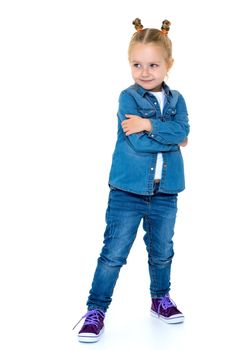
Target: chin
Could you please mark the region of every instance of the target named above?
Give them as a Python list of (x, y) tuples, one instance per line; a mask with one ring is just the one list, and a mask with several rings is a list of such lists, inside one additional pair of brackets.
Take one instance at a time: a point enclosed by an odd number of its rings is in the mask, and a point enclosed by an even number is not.
[(143, 88), (147, 90), (151, 90), (156, 89), (157, 86), (152, 85), (154, 84), (139, 83), (137, 84), (143, 87)]
[(152, 91), (154, 90), (157, 91), (155, 90), (160, 90), (160, 89), (162, 85), (162, 83), (157, 84), (153, 81), (154, 82), (147, 82), (149, 83), (141, 82), (142, 81), (136, 83), (144, 88), (144, 89)]

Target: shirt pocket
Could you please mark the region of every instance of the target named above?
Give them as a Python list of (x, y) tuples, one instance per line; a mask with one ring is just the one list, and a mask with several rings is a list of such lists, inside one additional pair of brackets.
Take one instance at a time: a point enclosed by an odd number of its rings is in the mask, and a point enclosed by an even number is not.
[(170, 121), (174, 119), (176, 114), (176, 109), (174, 108), (168, 108), (166, 112), (163, 115), (161, 119), (164, 121)]
[(142, 109), (138, 109), (139, 116), (146, 118), (151, 118), (156, 116), (156, 110), (151, 108), (142, 108), (144, 109), (140, 108)]

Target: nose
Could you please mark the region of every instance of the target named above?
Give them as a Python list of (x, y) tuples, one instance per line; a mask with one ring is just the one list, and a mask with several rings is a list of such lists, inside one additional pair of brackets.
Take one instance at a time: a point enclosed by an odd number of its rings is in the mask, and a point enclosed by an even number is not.
[(148, 68), (146, 67), (144, 67), (141, 72), (141, 74), (143, 77), (147, 77), (149, 74)]

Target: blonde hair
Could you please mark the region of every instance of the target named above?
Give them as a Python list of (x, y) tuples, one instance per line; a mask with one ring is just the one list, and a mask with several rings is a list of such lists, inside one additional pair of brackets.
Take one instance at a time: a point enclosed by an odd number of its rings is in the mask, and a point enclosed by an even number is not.
[(163, 21), (162, 25), (161, 30), (152, 28), (147, 28), (143, 29), (143, 26), (139, 18), (136, 18), (133, 22), (134, 25), (137, 31), (134, 33), (130, 41), (128, 49), (128, 57), (130, 57), (130, 53), (132, 48), (134, 45), (139, 43), (144, 44), (154, 44), (159, 45), (164, 48), (166, 55), (166, 61), (168, 62), (172, 60), (172, 43), (170, 39), (168, 38), (167, 34), (170, 28), (170, 22), (166, 20)]

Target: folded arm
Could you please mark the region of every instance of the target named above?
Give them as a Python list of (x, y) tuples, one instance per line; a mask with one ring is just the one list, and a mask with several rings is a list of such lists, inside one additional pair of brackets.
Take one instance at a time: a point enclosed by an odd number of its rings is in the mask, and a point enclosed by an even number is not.
[[(130, 115), (126, 114), (126, 120), (123, 120), (121, 124), (126, 136), (127, 136), (144, 131), (150, 133), (151, 133), (152, 129), (152, 125), (150, 120), (146, 118), (143, 118), (139, 116), (135, 115)], [(184, 147), (186, 146), (188, 142), (188, 138), (187, 137), (178, 145)]]

